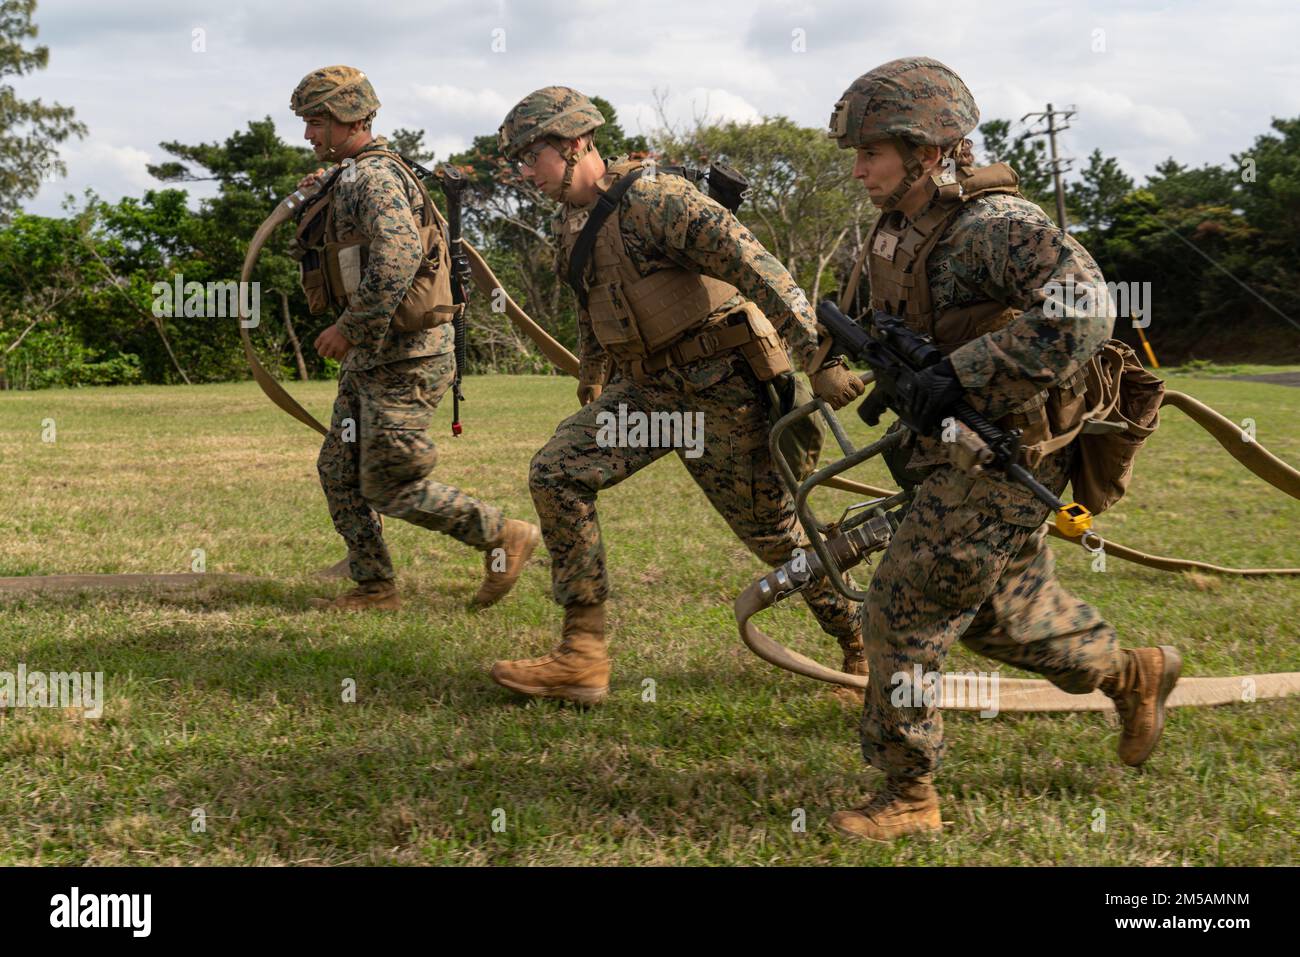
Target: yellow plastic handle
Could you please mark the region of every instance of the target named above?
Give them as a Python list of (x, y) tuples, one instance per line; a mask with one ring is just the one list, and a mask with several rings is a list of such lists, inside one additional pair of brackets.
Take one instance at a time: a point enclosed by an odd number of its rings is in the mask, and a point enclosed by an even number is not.
[(1092, 516), (1088, 509), (1077, 503), (1069, 503), (1057, 511), (1055, 522), (1057, 528), (1065, 535), (1072, 538), (1076, 538), (1082, 535), (1092, 527)]

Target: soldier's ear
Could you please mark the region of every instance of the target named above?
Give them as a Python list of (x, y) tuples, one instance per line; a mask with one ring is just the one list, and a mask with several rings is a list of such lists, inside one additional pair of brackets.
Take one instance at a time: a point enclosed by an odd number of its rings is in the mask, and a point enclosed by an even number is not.
[(918, 160), (927, 171), (933, 170), (939, 166), (942, 158), (942, 152), (938, 146), (930, 145), (920, 145), (915, 148), (915, 154)]

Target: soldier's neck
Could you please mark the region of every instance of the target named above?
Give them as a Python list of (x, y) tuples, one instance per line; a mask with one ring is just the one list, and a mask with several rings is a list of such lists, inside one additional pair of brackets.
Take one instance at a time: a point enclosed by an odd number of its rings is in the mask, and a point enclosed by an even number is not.
[[(599, 191), (598, 185), (607, 173), (606, 162), (593, 152), (587, 156), (595, 158), (594, 168), (588, 167), (591, 180), (580, 187), (575, 182), (571, 184), (564, 200), (568, 205), (579, 208), (586, 207), (596, 200)], [(585, 163), (586, 157), (575, 170), (575, 179)]]
[(336, 150), (333, 158), (338, 162), (355, 156), (373, 143), (375, 138), (370, 131), (363, 131), (339, 146)]

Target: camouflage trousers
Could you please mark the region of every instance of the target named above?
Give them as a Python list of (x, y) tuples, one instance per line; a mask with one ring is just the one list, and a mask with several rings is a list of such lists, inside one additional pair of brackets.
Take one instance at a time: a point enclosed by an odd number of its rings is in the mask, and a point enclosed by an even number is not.
[[(938, 769), (944, 751), (942, 714), (923, 694), (910, 693), (918, 668), (922, 676), (941, 672), (949, 649), (957, 639), (985, 656), (1042, 675), (1069, 694), (1094, 691), (1106, 673), (1117, 674), (1120, 662), (1116, 634), (1095, 609), (1065, 592), (1055, 577), (1053, 556), (1045, 541), (1048, 509), (1021, 486), (988, 476), (973, 478), (946, 464), (931, 471), (918, 488), (910, 507), (876, 571), (863, 606), (865, 647), (871, 675), (861, 723), (862, 751), (868, 763), (892, 775), (918, 776)], [(1072, 448), (1045, 459), (1037, 473), (1039, 480), (1058, 494), (1065, 487)]]
[(481, 551), (500, 538), (504, 525), (503, 513), (454, 487), (426, 479), (437, 462), (437, 451), (428, 434), (436, 406), (454, 378), (454, 358), (451, 353), (396, 361), (362, 371), (343, 371), (329, 429), (316, 464), (335, 528), (347, 543), (351, 578), (358, 582), (394, 579), (392, 563), (381, 533), (379, 513), (444, 533)]
[[(737, 355), (729, 354), (693, 364), (683, 370), (667, 370), (640, 384), (624, 379), (613, 382), (598, 398), (561, 423), (550, 440), (533, 458), (528, 482), (552, 563), (552, 597), (561, 605), (598, 603), (608, 599), (609, 583), (596, 506), (597, 492), (615, 485), (666, 455), (671, 449), (632, 442), (611, 445), (601, 439), (602, 423), (618, 417), (622, 405), (627, 413), (703, 413), (702, 454), (694, 458), (681, 448), (675, 450), (689, 473), (741, 541), (763, 562), (774, 567), (789, 559), (794, 549), (809, 544), (795, 514), (793, 499), (781, 483), (766, 444), (770, 426), (765, 388)], [(846, 650), (860, 648), (859, 604), (847, 601), (824, 582), (802, 593), (824, 631), (837, 639)]]

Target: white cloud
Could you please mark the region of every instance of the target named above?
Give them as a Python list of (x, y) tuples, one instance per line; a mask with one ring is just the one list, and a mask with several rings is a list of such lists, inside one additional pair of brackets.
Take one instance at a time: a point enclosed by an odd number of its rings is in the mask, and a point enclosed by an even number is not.
[[(1187, 164), (1224, 163), (1268, 130), (1270, 118), (1300, 113), (1300, 75), (1292, 40), (1300, 31), (1300, 10), (1293, 0), (1190, 0), (1142, 7), (1123, 0), (1087, 0), (1066, 8), (1029, 0), (1004, 0), (993, 15), (985, 8), (934, 0), (899, 5), (855, 0), (660, 0), (648, 7), (604, 0), (468, 3), (445, 0), (388, 0), (358, 9), (355, 0), (284, 0), (274, 5), (245, 0), (146, 0), (114, 6), (95, 0), (62, 0), (36, 10), (40, 41), (51, 48), (49, 69), (13, 81), (19, 95), (72, 105), (91, 131), (86, 142), (66, 145), (69, 179), (46, 185), (31, 210), (56, 214), (62, 194), (91, 185), (109, 200), (156, 185), (142, 172), (146, 157), (164, 158), (159, 141), (220, 142), (250, 121), (269, 114), (289, 142), (299, 142), (301, 128), (287, 108), (288, 95), (301, 76), (324, 63), (353, 63), (371, 74), (384, 105), (375, 128), (382, 133), (400, 126), (422, 129), (441, 159), (494, 129), (518, 98), (541, 85), (565, 84), (610, 100), (630, 133), (655, 128), (654, 90), (668, 90), (670, 119), (687, 124), (705, 108), (712, 117), (745, 121), (779, 113), (808, 126), (823, 126), (833, 103), (853, 78), (888, 58), (927, 54), (956, 67), (976, 94), (984, 117), (1017, 120), (1025, 113), (1074, 103), (1079, 112), (1061, 147), (1081, 159), (1097, 147), (1140, 179), (1168, 154)], [(191, 29), (207, 28), (207, 53), (191, 51)], [(492, 30), (507, 30), (507, 53), (491, 52)], [(793, 29), (806, 31), (806, 53), (791, 46)], [(1105, 29), (1106, 51), (1093, 52), (1096, 29)]]
[(490, 123), (499, 123), (516, 101), (497, 91), (486, 88), (475, 90), (453, 85), (442, 85), (412, 84), (413, 95), (420, 103), (432, 108), (434, 112), (459, 117), (465, 117)]
[(762, 112), (744, 98), (725, 89), (697, 87), (682, 92), (664, 91), (662, 104), (641, 101), (622, 106), (616, 104), (622, 126), (628, 133), (649, 133), (663, 125), (659, 113), (662, 107), (663, 117), (673, 129), (689, 129), (698, 121), (725, 122), (731, 120), (741, 123), (759, 122), (762, 118)]

